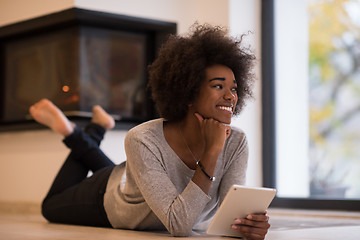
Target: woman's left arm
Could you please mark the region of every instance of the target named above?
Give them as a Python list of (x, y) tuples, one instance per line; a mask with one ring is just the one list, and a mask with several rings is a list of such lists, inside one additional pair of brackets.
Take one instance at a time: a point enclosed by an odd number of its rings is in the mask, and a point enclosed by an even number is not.
[[(232, 131), (234, 135), (229, 139), (229, 143), (225, 146), (230, 149), (234, 149), (236, 150), (230, 151), (231, 155), (226, 156), (229, 161), (226, 167), (227, 170), (222, 179), (220, 187), (220, 201), (222, 202), (226, 194), (230, 187), (234, 184), (245, 185), (246, 172), (248, 157), (248, 145), (246, 137), (243, 132)], [(265, 213), (255, 214), (248, 215), (246, 218), (241, 218), (235, 219), (233, 225), (229, 226), (243, 234), (249, 240), (265, 239), (265, 235), (267, 234), (270, 224), (268, 223), (269, 219), (266, 211)]]
[(231, 134), (226, 143), (224, 147), (223, 153), (223, 157), (225, 162), (224, 169), (224, 173), (221, 179), (219, 188), (220, 196), (220, 203), (224, 200), (225, 196), (230, 188), (233, 184), (244, 185), (246, 180), (246, 174), (248, 159), (248, 146), (247, 139), (244, 133), (238, 130), (232, 129)]

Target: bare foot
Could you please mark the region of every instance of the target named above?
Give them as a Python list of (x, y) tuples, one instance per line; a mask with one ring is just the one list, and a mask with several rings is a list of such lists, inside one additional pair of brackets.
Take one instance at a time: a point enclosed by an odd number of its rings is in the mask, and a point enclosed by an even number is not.
[(54, 131), (64, 136), (68, 136), (73, 132), (74, 128), (74, 124), (69, 121), (59, 108), (56, 107), (52, 102), (47, 99), (43, 99), (41, 100), (30, 107), (29, 111), (32, 117), (38, 122), (50, 128)]
[(93, 116), (91, 120), (91, 122), (95, 123), (101, 126), (105, 129), (108, 130), (114, 128), (115, 124), (114, 118), (110, 116), (101, 106), (97, 105), (95, 105), (92, 110), (93, 114)]

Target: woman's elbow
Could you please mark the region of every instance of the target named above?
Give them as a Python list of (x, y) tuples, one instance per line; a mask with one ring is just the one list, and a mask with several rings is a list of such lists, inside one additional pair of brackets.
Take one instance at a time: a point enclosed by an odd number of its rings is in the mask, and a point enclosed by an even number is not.
[(185, 224), (177, 224), (179, 225), (170, 228), (169, 231), (171, 235), (171, 236), (176, 237), (187, 237), (191, 235), (192, 233), (192, 226), (189, 226)]
[(171, 236), (176, 237), (186, 237), (190, 236), (192, 231), (172, 231), (170, 232)]

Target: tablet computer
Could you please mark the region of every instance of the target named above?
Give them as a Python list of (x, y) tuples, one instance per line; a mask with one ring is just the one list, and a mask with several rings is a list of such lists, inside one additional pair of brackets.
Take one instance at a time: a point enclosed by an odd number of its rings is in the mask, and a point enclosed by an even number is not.
[(236, 237), (243, 237), (240, 233), (230, 227), (234, 222), (235, 218), (245, 218), (247, 215), (255, 213), (263, 213), (269, 206), (276, 194), (276, 189), (268, 188), (249, 187), (238, 185), (233, 185), (229, 190), (218, 210), (211, 222), (207, 230), (207, 234), (212, 235), (216, 235)]

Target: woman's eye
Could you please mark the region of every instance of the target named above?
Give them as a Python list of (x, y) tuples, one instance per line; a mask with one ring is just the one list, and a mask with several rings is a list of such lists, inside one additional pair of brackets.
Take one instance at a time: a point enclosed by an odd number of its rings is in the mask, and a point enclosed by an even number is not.
[(222, 89), (222, 85), (216, 85), (212, 87), (219, 89)]

